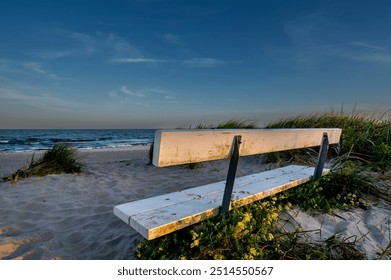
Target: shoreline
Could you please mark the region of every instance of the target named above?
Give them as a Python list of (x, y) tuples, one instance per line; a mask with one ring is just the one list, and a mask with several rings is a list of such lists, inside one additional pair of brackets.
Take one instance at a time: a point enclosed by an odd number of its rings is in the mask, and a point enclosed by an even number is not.
[[(133, 149), (139, 147), (148, 147), (152, 144), (132, 144), (134, 145), (129, 145), (113, 147), (101, 147), (81, 148), (75, 148), (79, 151), (97, 151), (104, 150), (102, 151), (120, 150), (124, 150)], [(22, 153), (20, 154), (28, 153), (32, 153), (30, 154), (37, 153), (41, 153), (46, 151), (49, 149), (38, 149), (34, 150), (26, 150), (6, 151), (0, 151), (0, 155), (3, 154), (17, 154)]]
[[(33, 156), (36, 161), (47, 150), (39, 150), (35, 151), (27, 150), (28, 151), (4, 152), (0, 152), (0, 178), (11, 175), (19, 169), (25, 167), (29, 165)], [(110, 158), (110, 153), (118, 155), (115, 159), (118, 157), (126, 159), (125, 152), (144, 151), (149, 151), (150, 143), (145, 145), (136, 145), (123, 147), (109, 148), (77, 149), (77, 156), (84, 160), (90, 161), (94, 160), (98, 160), (103, 154), (103, 158)], [(94, 156), (96, 155), (102, 155), (100, 156)]]
[(68, 144), (78, 149), (85, 149), (89, 150), (105, 148), (124, 148), (141, 145), (149, 145), (153, 142), (155, 129), (103, 129), (99, 130), (93, 129), (72, 129), (68, 130), (64, 129), (44, 130), (35, 129), (27, 130), (21, 130), (17, 129), (4, 131), (0, 135), (0, 152), (12, 153), (25, 152), (37, 152), (49, 149), (57, 144)]

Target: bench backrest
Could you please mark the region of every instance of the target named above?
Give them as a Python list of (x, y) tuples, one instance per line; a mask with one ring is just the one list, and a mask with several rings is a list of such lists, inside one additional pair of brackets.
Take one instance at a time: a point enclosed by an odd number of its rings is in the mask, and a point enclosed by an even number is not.
[(323, 134), (327, 132), (329, 144), (339, 144), (341, 133), (341, 129), (335, 128), (313, 128), (309, 129), (227, 129), (163, 130), (156, 130), (155, 137), (153, 155), (153, 165), (160, 167), (215, 160), (229, 158), (230, 151), (234, 136), (241, 135), (240, 156), (244, 156), (311, 147), (320, 146)]

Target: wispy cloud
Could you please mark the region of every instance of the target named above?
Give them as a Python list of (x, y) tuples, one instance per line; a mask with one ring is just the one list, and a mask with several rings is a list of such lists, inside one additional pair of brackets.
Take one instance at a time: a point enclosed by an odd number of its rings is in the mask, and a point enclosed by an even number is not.
[(342, 52), (345, 58), (353, 60), (358, 61), (373, 63), (377, 64), (390, 65), (391, 61), (391, 54), (388, 50), (389, 48), (385, 46), (381, 46), (368, 43), (364, 41), (360, 41), (358, 42), (352, 42), (351, 45), (355, 47), (359, 47), (359, 49), (355, 48), (351, 49), (348, 49), (344, 52)]
[(107, 33), (97, 32), (93, 34), (87, 34), (63, 29), (49, 31), (50, 35), (58, 41), (63, 42), (60, 48), (57, 46), (50, 49), (35, 52), (35, 55), (43, 59), (55, 59), (67, 57), (76, 57), (92, 55), (110, 56), (119, 55), (125, 55), (138, 57), (142, 57), (143, 53), (130, 42), (128, 40), (113, 33)]
[(297, 47), (310, 46), (316, 43), (316, 39), (319, 32), (323, 32), (326, 26), (330, 27), (333, 23), (321, 12), (317, 12), (302, 16), (292, 20), (285, 23), (284, 28), (286, 34), (290, 40), (293, 47)]
[(346, 54), (345, 57), (353, 60), (365, 62), (380, 64), (391, 65), (391, 54), (385, 53), (364, 54), (360, 54), (354, 53), (352, 54)]
[(39, 94), (33, 94), (23, 93), (19, 91), (14, 89), (4, 88), (0, 88), (0, 100), (17, 103), (29, 106), (47, 109), (52, 109), (77, 108), (84, 107), (78, 103), (72, 102), (53, 96), (49, 93), (37, 95)]
[(127, 40), (115, 34), (108, 34), (110, 35), (101, 34), (99, 35), (103, 38), (101, 39), (106, 42), (107, 47), (112, 49), (118, 54), (124, 54), (137, 56), (141, 56), (142, 52)]
[(42, 63), (37, 62), (33, 61), (21, 61), (5, 60), (1, 60), (0, 58), (0, 72), (17, 74), (22, 75), (38, 75), (41, 77), (55, 81), (61, 80), (60, 79), (56, 74), (55, 74), (46, 69), (44, 64)]
[(110, 60), (110, 62), (119, 63), (161, 63), (170, 62), (167, 60), (158, 59), (150, 58), (116, 58), (118, 59), (114, 59)]
[(76, 56), (87, 55), (91, 54), (95, 52), (97, 47), (97, 43), (96, 38), (88, 34), (61, 29), (57, 29), (53, 31), (52, 37), (53, 36), (64, 43), (61, 49), (49, 49), (37, 52), (34, 54), (37, 56), (44, 59), (54, 59), (66, 57), (71, 57)]
[(387, 46), (381, 46), (377, 44), (372, 44), (365, 41), (355, 41), (340, 45), (332, 45), (328, 46), (325, 50), (329, 56), (333, 56), (340, 59), (349, 60), (357, 62), (369, 63), (378, 65), (389, 66), (391, 65), (391, 52), (388, 51), (389, 47)]
[(161, 103), (163, 102), (166, 103), (179, 103), (179, 102), (175, 97), (171, 91), (159, 88), (146, 88), (142, 91), (146, 94), (150, 95), (154, 97), (158, 97), (156, 100)]
[(185, 44), (179, 36), (171, 33), (166, 33), (161, 36), (164, 42), (174, 45), (179, 46), (185, 46)]
[(25, 62), (21, 65), (23, 65), (23, 67), (30, 71), (31, 71), (49, 79), (55, 80), (59, 80), (58, 76), (53, 73), (49, 72), (46, 70), (44, 68), (42, 64), (37, 62)]
[(279, 48), (274, 47), (269, 51), (274, 54), (278, 53), (276, 60), (284, 63), (288, 62), (289, 67), (300, 69), (312, 69), (324, 60), (324, 44), (320, 41), (318, 34), (324, 33), (325, 27), (332, 25), (328, 19), (320, 12), (313, 13), (302, 16), (289, 21), (284, 24), (284, 30), (286, 35), (289, 40), (290, 44), (287, 44), (287, 47)]
[(185, 60), (182, 63), (188, 66), (195, 67), (206, 67), (206, 68), (219, 66), (225, 64), (225, 62), (221, 60), (214, 58), (191, 58), (193, 59)]
[(0, 60), (0, 72), (8, 72), (6, 73), (19, 72), (11, 65), (15, 64), (9, 60), (1, 59)]
[[(157, 58), (146, 54), (146, 52), (139, 49), (125, 38), (112, 33), (109, 34), (100, 32), (93, 34), (89, 34), (62, 29), (49, 32), (57, 41), (62, 42), (61, 47), (58, 46), (44, 50), (35, 52), (36, 57), (43, 59), (56, 59), (70, 57), (93, 56), (91, 55), (99, 56), (103, 58), (106, 57), (107, 62), (122, 64), (150, 64), (175, 63), (190, 67), (201, 68), (211, 68), (227, 64), (227, 61), (212, 57), (199, 57), (179, 59), (173, 58)], [(165, 42), (177, 45), (184, 45), (180, 37), (171, 33), (166, 33), (161, 36)], [(36, 72), (38, 73), (39, 69), (35, 68)], [(107, 59), (109, 56), (112, 59)]]
[(36, 52), (35, 56), (45, 59), (54, 59), (66, 57), (70, 57), (82, 55), (84, 53), (83, 51), (72, 49), (74, 50), (47, 50)]
[[(141, 104), (151, 106), (152, 104), (167, 103), (178, 103), (174, 95), (171, 91), (165, 89), (152, 87), (144, 87), (139, 89), (133, 90), (130, 89), (125, 85), (120, 88), (112, 91), (108, 95), (115, 100), (119, 100), (122, 102), (127, 100), (134, 104)], [(143, 103), (139, 102), (143, 99)]]
[(373, 52), (386, 51), (387, 49), (383, 47), (374, 45), (363, 41), (358, 41), (360, 42), (352, 42), (352, 45), (356, 46), (361, 47), (366, 50), (369, 51)]
[[(369, 63), (381, 65), (390, 65), (391, 61), (391, 54), (389, 46), (382, 45), (376, 42), (372, 42), (364, 39), (344, 42), (339, 41), (337, 42), (331, 40), (325, 41), (323, 37), (318, 35), (329, 32), (329, 30), (335, 30), (338, 35), (338, 29), (342, 29), (343, 25), (328, 18), (322, 13), (316, 13), (298, 18), (293, 21), (287, 22), (284, 27), (287, 37), (291, 40), (291, 45), (282, 51), (276, 59), (281, 60), (285, 55), (285, 61), (293, 62), (289, 64), (297, 68), (304, 69), (312, 69), (324, 63), (330, 63), (330, 58), (339, 59), (365, 63)], [(271, 52), (276, 53), (275, 48)]]
[(148, 101), (144, 101), (145, 95), (142, 90), (136, 90), (134, 91), (129, 89), (125, 86), (123, 86), (119, 89), (116, 89), (109, 92), (109, 96), (111, 100), (106, 103), (112, 108), (122, 107), (126, 104), (130, 104), (143, 107), (150, 107), (150, 105)]
[(171, 59), (169, 60), (165, 59), (145, 58), (116, 58), (118, 59), (113, 59), (109, 62), (125, 64), (126, 63), (140, 64), (144, 63), (147, 64), (170, 63), (175, 63), (180, 64), (191, 67), (210, 68), (211, 68), (226, 64), (228, 62), (215, 58), (194, 58), (183, 60), (177, 60)]
[[(209, 57), (200, 57), (184, 59), (165, 59), (152, 57), (148, 55), (126, 39), (113, 33), (108, 34), (100, 32), (93, 34), (89, 34), (62, 29), (57, 29), (48, 33), (59, 41), (63, 42), (62, 47), (56, 49), (54, 48), (35, 52), (36, 56), (43, 59), (55, 59), (69, 57), (76, 57), (90, 55), (98, 55), (104, 57), (115, 57), (106, 61), (113, 63), (126, 64), (149, 64), (176, 63), (192, 67), (211, 68), (225, 64), (228, 62), (217, 58)], [(184, 44), (179, 36), (171, 33), (166, 33), (162, 35), (163, 40), (168, 43), (183, 46)]]
[(127, 95), (131, 96), (140, 97), (140, 98), (145, 97), (145, 91), (143, 90), (139, 90), (133, 91), (129, 90), (126, 86), (122, 86), (120, 90), (120, 92), (121, 92)]

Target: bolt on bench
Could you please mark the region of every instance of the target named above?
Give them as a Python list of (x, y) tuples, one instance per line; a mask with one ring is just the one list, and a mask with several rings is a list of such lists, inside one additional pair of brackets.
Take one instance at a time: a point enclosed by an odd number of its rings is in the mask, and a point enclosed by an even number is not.
[[(158, 167), (162, 167), (215, 160), (230, 158), (227, 180), (144, 199), (114, 206), (114, 214), (149, 240), (165, 235), (217, 215), (221, 212), (226, 214), (233, 205), (242, 206), (310, 181), (312, 177), (315, 181), (321, 176), (327, 174), (329, 170), (323, 169), (329, 144), (339, 144), (342, 129), (334, 128), (316, 129), (234, 129), (224, 130), (216, 129), (194, 130), (156, 130), (153, 154), (153, 164)], [(306, 148), (320, 146), (318, 161), (315, 167), (292, 165), (242, 177), (235, 178), (239, 157), (295, 149)]]

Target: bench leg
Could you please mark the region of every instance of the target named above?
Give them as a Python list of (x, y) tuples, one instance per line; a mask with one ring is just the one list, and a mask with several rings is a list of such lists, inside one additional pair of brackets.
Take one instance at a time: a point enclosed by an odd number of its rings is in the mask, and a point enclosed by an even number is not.
[(221, 209), (221, 211), (224, 215), (228, 213), (231, 200), (232, 193), (238, 164), (239, 156), (239, 148), (241, 141), (241, 136), (235, 136), (233, 140), (231, 151), (229, 168), (226, 183), (223, 199)]
[(329, 145), (328, 136), (326, 132), (323, 135), (319, 153), (317, 164), (315, 168), (313, 179), (316, 180), (317, 180), (321, 177), (324, 166), (325, 161), (327, 156), (328, 148)]

